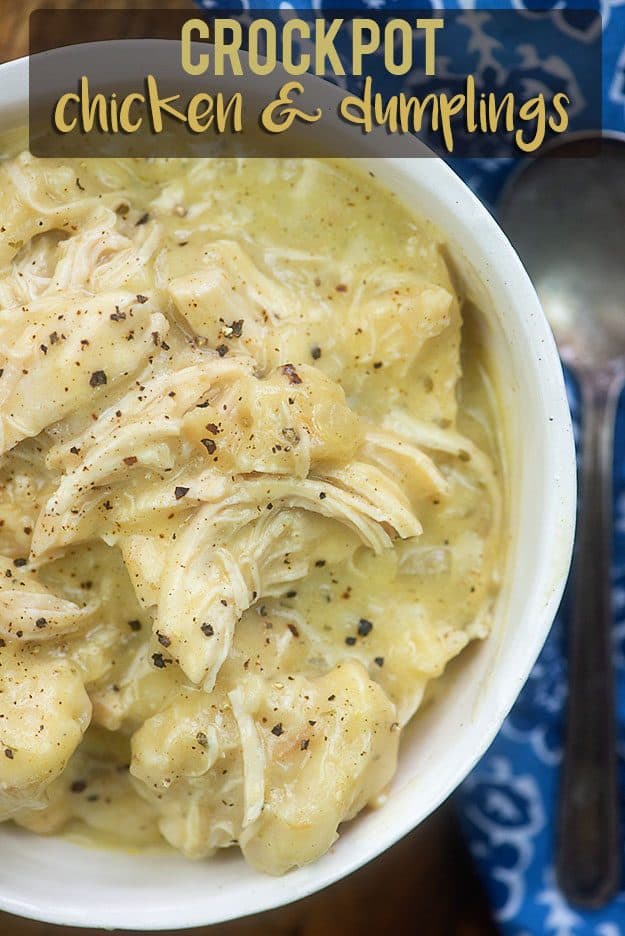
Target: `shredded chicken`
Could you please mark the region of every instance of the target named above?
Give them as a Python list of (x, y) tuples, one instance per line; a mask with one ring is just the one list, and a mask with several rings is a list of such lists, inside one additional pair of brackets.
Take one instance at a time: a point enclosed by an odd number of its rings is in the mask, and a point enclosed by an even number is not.
[(37, 580), (37, 576), (27, 568), (16, 568), (14, 562), (8, 558), (0, 556), (0, 634), (5, 640), (28, 641), (43, 641), (84, 628), (97, 610), (97, 603), (90, 603), (81, 608), (73, 602), (57, 596)]
[(91, 714), (91, 704), (79, 674), (66, 660), (42, 658), (27, 649), (10, 649), (3, 647), (0, 686), (2, 714), (0, 729), (0, 817), (5, 818), (26, 807), (37, 809), (46, 804), (46, 787), (61, 774), (88, 726)]

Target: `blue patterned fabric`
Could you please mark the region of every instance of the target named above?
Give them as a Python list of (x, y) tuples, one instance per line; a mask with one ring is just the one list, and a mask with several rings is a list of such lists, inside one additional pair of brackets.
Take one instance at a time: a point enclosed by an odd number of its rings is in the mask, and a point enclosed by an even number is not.
[[(459, 799), (466, 834), (505, 936), (625, 936), (625, 889), (608, 907), (596, 912), (581, 913), (568, 906), (556, 887), (553, 866), (554, 815), (562, 744), (562, 727), (566, 693), (565, 641), (567, 606), (566, 598), (534, 670), (496, 740), (460, 790)], [(584, 21), (569, 11), (591, 6), (590, 2), (567, 0), (432, 0), (428, 3), (403, 0), (304, 0), (291, 3), (277, 0), (203, 0), (205, 8), (258, 9), (280, 8), (351, 9), (513, 9), (528, 18), (538, 9), (558, 10), (558, 25), (566, 35), (576, 30), (580, 43), (596, 40), (596, 35), (584, 34)], [(617, 416), (614, 492), (615, 554), (613, 570), (613, 593), (615, 614), (614, 643), (618, 682), (620, 790), (625, 791), (625, 403), (622, 399)], [(603, 25), (603, 128), (625, 133), (625, 0), (602, 0), (600, 7)], [(453, 167), (491, 208), (512, 166), (511, 160), (452, 160)], [(535, 80), (537, 54), (542, 66), (552, 50), (518, 49), (516, 58), (501, 62), (501, 49), (492, 48), (495, 65), (504, 65), (506, 86), (522, 87), (525, 80)], [(563, 80), (575, 80), (575, 61), (553, 63), (560, 87)], [(577, 432), (579, 426), (575, 386), (569, 378), (567, 386)], [(489, 20), (486, 15), (480, 28), (488, 49)], [(478, 66), (483, 69), (494, 66), (487, 57)]]

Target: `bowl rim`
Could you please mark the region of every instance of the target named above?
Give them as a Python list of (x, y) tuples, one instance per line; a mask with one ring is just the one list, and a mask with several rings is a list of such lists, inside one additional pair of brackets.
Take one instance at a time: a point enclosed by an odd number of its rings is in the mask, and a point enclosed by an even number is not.
[[(570, 412), (560, 362), (555, 342), (534, 288), (516, 252), (488, 210), (453, 170), (439, 157), (405, 158), (382, 157), (378, 160), (404, 176), (410, 176), (410, 162), (429, 166), (423, 178), (408, 183), (425, 188), (442, 210), (463, 220), (467, 238), (478, 245), (489, 266), (488, 293), (498, 290), (514, 297), (513, 306), (526, 310), (524, 320), (519, 312), (515, 321), (541, 347), (540, 389), (550, 416), (548, 441), (541, 453), (543, 459), (544, 537), (554, 553), (549, 565), (541, 570), (542, 580), (534, 584), (524, 613), (535, 613), (525, 655), (513, 678), (498, 694), (495, 707), (479, 745), (445, 779), (425, 808), (413, 798), (400, 821), (388, 822), (383, 834), (345, 861), (339, 869), (318, 865), (308, 866), (308, 874), (295, 879), (289, 874), (281, 878), (259, 877), (263, 885), (254, 889), (245, 906), (233, 906), (221, 898), (212, 903), (210, 898), (191, 907), (176, 906), (151, 914), (150, 908), (137, 906), (134, 919), (121, 918), (114, 906), (92, 906), (87, 900), (71, 907), (35, 895), (8, 896), (0, 892), (0, 910), (46, 922), (76, 926), (154, 930), (173, 928), (178, 929), (213, 924), (280, 907), (316, 892), (344, 878), (387, 850), (437, 808), (470, 772), (492, 742), (525, 683), (548, 634), (560, 602), (572, 556), (576, 509), (576, 464)], [(5, 113), (26, 108), (28, 100), (29, 58), (24, 57), (0, 65), (0, 126)], [(557, 491), (550, 481), (558, 477)]]

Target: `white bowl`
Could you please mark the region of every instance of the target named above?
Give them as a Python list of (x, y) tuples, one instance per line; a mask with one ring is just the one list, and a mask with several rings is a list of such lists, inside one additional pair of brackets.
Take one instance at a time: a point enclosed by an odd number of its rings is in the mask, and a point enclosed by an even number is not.
[[(519, 693), (542, 646), (558, 606), (570, 563), (576, 505), (575, 464), (571, 425), (560, 364), (553, 338), (531, 283), (514, 250), (489, 213), (463, 183), (439, 158), (393, 159), (375, 160), (376, 176), (418, 213), (430, 218), (446, 233), (454, 263), (484, 315), (489, 345), (497, 371), (507, 435), (509, 473), (507, 497), (510, 540), (503, 590), (497, 603), (495, 630), (489, 639), (464, 655), (454, 669), (444, 694), (418, 717), (403, 741), (399, 767), (388, 801), (380, 810), (367, 812), (344, 828), (336, 845), (320, 861), (276, 879), (253, 872), (233, 850), (198, 864), (174, 855), (143, 856), (83, 848), (58, 838), (42, 838), (8, 826), (0, 826), (0, 908), (9, 912), (58, 924), (151, 930), (210, 924), (274, 908), (312, 893), (347, 875), (385, 850), (430, 814), (465, 777), (490, 744)], [(28, 62), (23, 59), (0, 66), (0, 127), (27, 120)]]

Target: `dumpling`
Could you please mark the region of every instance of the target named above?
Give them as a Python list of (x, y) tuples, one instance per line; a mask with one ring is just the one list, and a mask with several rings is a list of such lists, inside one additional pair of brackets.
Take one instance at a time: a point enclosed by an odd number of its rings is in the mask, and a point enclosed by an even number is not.
[(44, 806), (46, 788), (62, 772), (81, 739), (91, 718), (91, 703), (76, 669), (65, 659), (42, 656), (27, 648), (15, 650), (8, 646), (0, 648), (0, 780), (0, 818), (7, 818), (20, 808)]
[(220, 470), (235, 473), (263, 472), (290, 475), (304, 479), (313, 467), (329, 463), (342, 463), (354, 457), (361, 443), (362, 433), (360, 419), (348, 405), (341, 386), (310, 365), (284, 364), (272, 370), (263, 380), (251, 372), (240, 379), (224, 385), (221, 392), (211, 397), (206, 408), (191, 410), (185, 418), (182, 431), (187, 438), (192, 439)]
[[(385, 789), (395, 772), (399, 740), (399, 728), (394, 707), (381, 688), (369, 679), (363, 667), (356, 662), (345, 661), (317, 680), (307, 680), (298, 676), (279, 685), (275, 684), (256, 700), (247, 703), (243, 690), (239, 711), (252, 713), (265, 756), (264, 799), (257, 818), (244, 828), (239, 840), (243, 854), (253, 867), (271, 874), (280, 874), (314, 860), (326, 853), (338, 836), (338, 826), (353, 817)], [(247, 786), (253, 785), (253, 758), (249, 769), (246, 760), (248, 746), (243, 745)]]
[(351, 818), (386, 788), (395, 770), (399, 737), (394, 706), (358, 663), (344, 662), (322, 677), (313, 680), (297, 675), (279, 684), (256, 678), (243, 679), (229, 694), (191, 691), (149, 720), (133, 735), (131, 769), (139, 790), (160, 814), (159, 826), (164, 837), (190, 857), (201, 857), (238, 840), (246, 859), (259, 870), (277, 875), (321, 857), (335, 841), (340, 823)]

